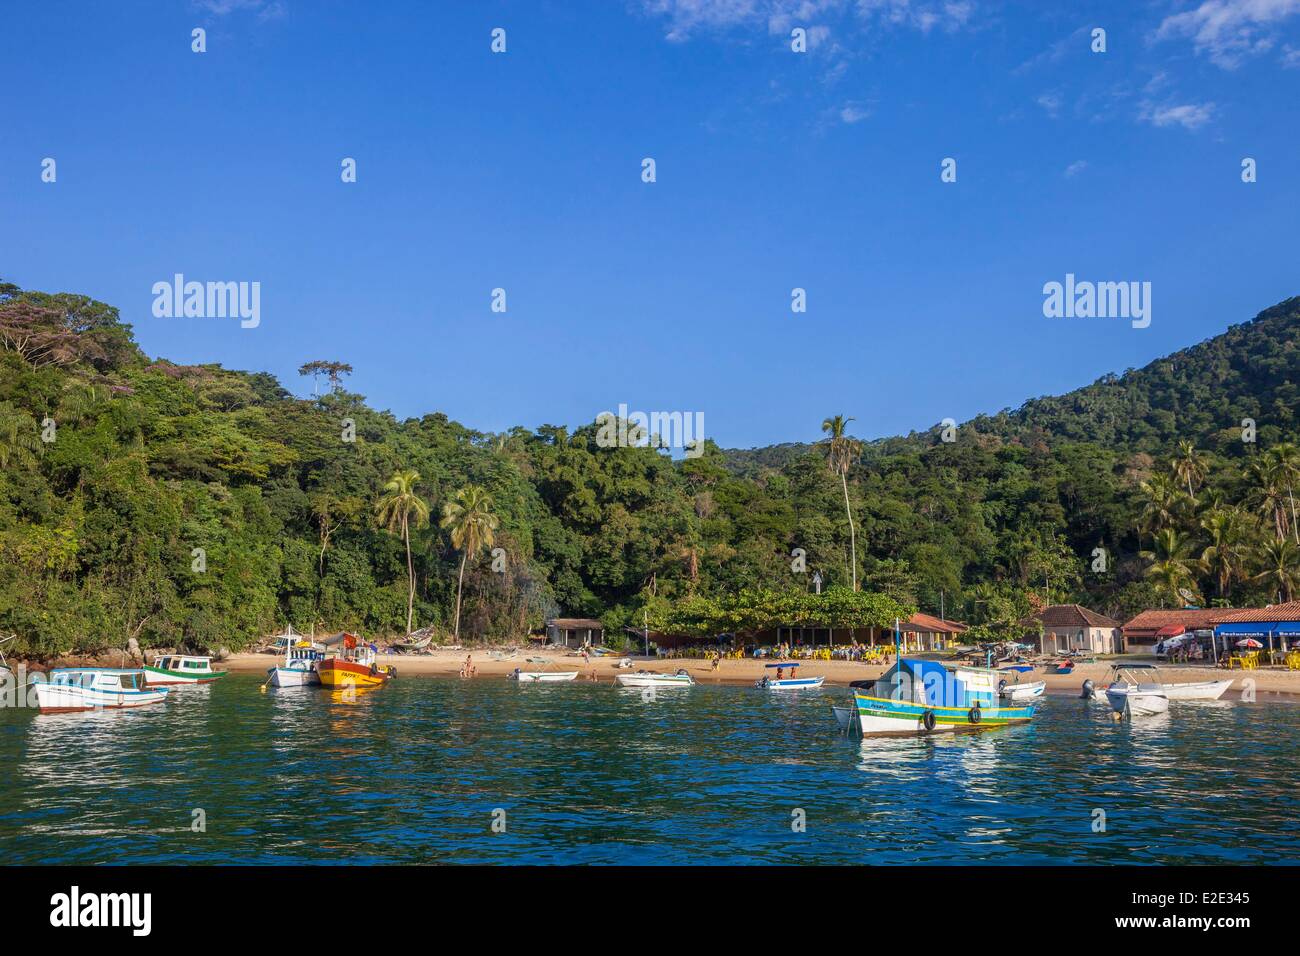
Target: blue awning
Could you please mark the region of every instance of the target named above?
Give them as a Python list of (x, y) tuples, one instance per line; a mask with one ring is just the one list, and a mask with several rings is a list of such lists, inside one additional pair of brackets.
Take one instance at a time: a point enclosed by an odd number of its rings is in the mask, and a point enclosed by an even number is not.
[(1300, 621), (1274, 621), (1272, 622), (1235, 622), (1219, 624), (1215, 628), (1215, 637), (1262, 637), (1266, 638), (1271, 635), (1286, 636), (1300, 635)]

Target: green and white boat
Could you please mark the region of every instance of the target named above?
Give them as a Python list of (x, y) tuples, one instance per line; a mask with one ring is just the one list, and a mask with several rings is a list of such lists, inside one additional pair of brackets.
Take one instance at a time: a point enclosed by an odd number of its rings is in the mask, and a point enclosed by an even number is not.
[(143, 668), (146, 684), (150, 686), (165, 685), (188, 685), (210, 683), (226, 675), (227, 671), (213, 671), (210, 657), (171, 654), (155, 659), (154, 663)]

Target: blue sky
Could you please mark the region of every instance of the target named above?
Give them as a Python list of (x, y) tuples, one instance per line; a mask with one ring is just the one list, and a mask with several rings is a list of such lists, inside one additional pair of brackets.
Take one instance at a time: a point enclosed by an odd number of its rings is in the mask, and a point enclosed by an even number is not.
[[(311, 393), (296, 367), (317, 357), (353, 363), (352, 388), (403, 418), (437, 410), (480, 430), (588, 422), (606, 408), (704, 412), (706, 435), (731, 448), (818, 438), (825, 415), (852, 414), (861, 437), (887, 436), (1065, 391), (1211, 336), (1300, 290), (1296, 214), (1300, 197), (1300, 0), (1080, 3), (931, 0), (608, 0), (601, 2), (342, 3), (329, 0), (224, 0), (93, 4), (50, 1), (7, 8), (0, 74), (5, 120), (0, 142), (0, 276), (30, 289), (85, 292), (117, 305), (149, 355), (272, 372), (299, 395)], [(180, 271), (189, 279), (262, 283), (261, 326), (242, 330), (236, 320), (154, 318), (152, 285)], [(1152, 321), (1044, 318), (1042, 285), (1069, 274), (1088, 280), (1152, 282)], [(791, 52), (791, 28), (808, 29), (810, 52)], [(489, 311), (492, 288), (506, 289), (508, 313)], [(358, 182), (340, 182), (342, 158), (357, 159)], [(790, 312), (793, 287), (807, 289), (808, 312)], [(207, 29), (207, 53), (191, 52), (192, 28)], [(957, 182), (939, 181), (943, 158), (957, 159)], [(1242, 158), (1257, 160), (1258, 182), (1241, 182)], [(507, 53), (489, 51), (494, 27), (506, 29)], [(642, 158), (656, 159), (657, 183), (641, 182)], [(41, 182), (42, 158), (57, 160), (57, 182)], [(1093, 27), (1106, 29), (1106, 53), (1091, 53)]]

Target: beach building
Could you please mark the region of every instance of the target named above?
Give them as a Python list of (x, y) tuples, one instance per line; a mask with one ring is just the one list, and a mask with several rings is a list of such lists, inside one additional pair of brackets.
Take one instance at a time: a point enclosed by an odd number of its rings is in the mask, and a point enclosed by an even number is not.
[[(968, 629), (965, 624), (918, 612), (901, 625), (901, 642), (905, 653), (933, 652), (947, 650), (955, 644), (960, 643), (959, 636)], [(887, 633), (887, 642), (893, 643), (892, 633)]]
[(1022, 623), (1026, 628), (1026, 636), (1037, 645), (1040, 653), (1051, 655), (1072, 652), (1100, 654), (1124, 653), (1124, 638), (1120, 623), (1078, 604), (1049, 605), (1042, 612), (1025, 619)]
[(1183, 634), (1211, 629), (1226, 616), (1236, 613), (1234, 609), (1220, 608), (1185, 608), (1173, 609), (1144, 610), (1123, 625), (1122, 632), (1126, 652), (1131, 653), (1149, 652), (1160, 641)]
[[(893, 647), (894, 639), (893, 628), (833, 628), (802, 625), (787, 625), (753, 635), (752, 642), (761, 646), (783, 644), (795, 647), (846, 646), (856, 643), (869, 646), (883, 644)], [(955, 643), (959, 635), (967, 629), (967, 625), (919, 612), (900, 624), (900, 640), (905, 651), (911, 653), (945, 650)]]
[(1216, 649), (1220, 653), (1247, 639), (1257, 640), (1268, 652), (1282, 652), (1300, 642), (1300, 601), (1269, 606), (1261, 609), (1230, 610), (1216, 609), (1216, 617), (1212, 619)]
[(568, 647), (580, 647), (585, 644), (598, 645), (603, 643), (604, 635), (603, 625), (599, 620), (576, 618), (553, 618), (545, 622), (546, 643)]

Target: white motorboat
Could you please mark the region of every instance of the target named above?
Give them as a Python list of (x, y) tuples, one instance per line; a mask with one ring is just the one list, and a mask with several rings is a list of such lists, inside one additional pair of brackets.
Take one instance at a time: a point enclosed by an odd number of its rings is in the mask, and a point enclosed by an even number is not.
[(649, 671), (638, 671), (634, 673), (617, 675), (616, 679), (620, 686), (633, 688), (656, 687), (686, 687), (693, 686), (695, 682), (689, 673), (684, 669), (679, 669), (675, 674), (666, 674)]
[(1124, 685), (1108, 688), (1106, 692), (1108, 702), (1116, 712), (1126, 716), (1146, 716), (1165, 713), (1169, 710), (1169, 700), (1160, 685), (1150, 684)]
[(1003, 680), (999, 682), (998, 693), (1001, 699), (1011, 702), (1021, 702), (1033, 700), (1040, 698), (1044, 695), (1046, 687), (1046, 681), (1018, 682), (1009, 683)]
[(1105, 691), (1107, 700), (1112, 708), (1119, 714), (1130, 717), (1143, 716), (1165, 713), (1169, 708), (1169, 699), (1162, 685), (1153, 681), (1143, 681), (1140, 669), (1119, 665), (1112, 669), (1116, 674), (1116, 679)]
[(164, 701), (170, 691), (165, 687), (147, 688), (144, 671), (137, 669), (83, 668), (59, 668), (51, 671), (47, 681), (37, 681), (33, 683), (41, 713), (58, 713), (139, 707)]
[(1111, 681), (1108, 687), (1095, 688), (1091, 681), (1084, 681), (1083, 696), (1102, 699), (1109, 689), (1120, 683), (1131, 684), (1153, 683), (1161, 688), (1168, 701), (1218, 700), (1233, 683), (1232, 678), (1206, 681), (1179, 682), (1170, 678), (1175, 676), (1167, 669), (1148, 663), (1122, 663), (1111, 666), (1110, 675)]

